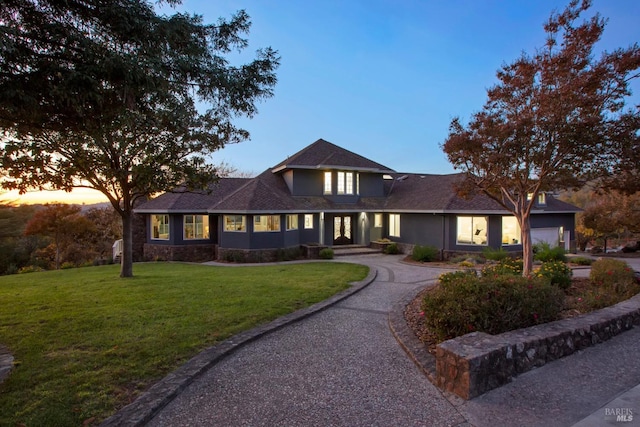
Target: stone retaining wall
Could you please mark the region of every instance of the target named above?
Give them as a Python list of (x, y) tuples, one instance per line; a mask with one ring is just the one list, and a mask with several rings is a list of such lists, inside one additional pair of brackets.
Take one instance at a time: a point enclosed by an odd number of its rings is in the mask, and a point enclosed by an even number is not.
[(436, 349), (436, 385), (465, 399), (473, 398), (509, 382), (517, 375), (606, 340), (636, 325), (640, 325), (640, 294), (628, 300), (610, 307), (575, 317), (495, 335), (476, 332), (440, 343)]
[(201, 262), (216, 260), (216, 245), (212, 244), (180, 245), (167, 245), (148, 243), (144, 243), (144, 261), (174, 261)]

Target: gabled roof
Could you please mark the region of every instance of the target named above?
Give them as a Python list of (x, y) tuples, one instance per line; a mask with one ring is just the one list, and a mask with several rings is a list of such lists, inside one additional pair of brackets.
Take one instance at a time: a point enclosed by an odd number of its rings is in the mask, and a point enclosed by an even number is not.
[(347, 170), (353, 170), (384, 173), (391, 173), (395, 171), (387, 167), (322, 139), (319, 139), (313, 143), (272, 168), (273, 173), (288, 169), (306, 169), (339, 168)]

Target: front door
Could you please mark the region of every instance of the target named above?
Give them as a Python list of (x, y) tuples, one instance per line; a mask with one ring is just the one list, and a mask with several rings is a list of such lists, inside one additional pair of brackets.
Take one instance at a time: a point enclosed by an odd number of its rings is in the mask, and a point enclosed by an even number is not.
[(353, 243), (352, 232), (352, 216), (348, 215), (343, 216), (334, 216), (334, 245), (344, 245)]

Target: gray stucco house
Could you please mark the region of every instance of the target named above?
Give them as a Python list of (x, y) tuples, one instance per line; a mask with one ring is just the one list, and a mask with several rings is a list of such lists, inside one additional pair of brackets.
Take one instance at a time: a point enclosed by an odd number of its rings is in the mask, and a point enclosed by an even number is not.
[[(459, 198), (454, 191), (454, 184), (462, 178), (462, 174), (441, 175), (401, 173), (321, 139), (253, 178), (223, 178), (211, 186), (208, 192), (168, 192), (139, 206), (135, 211), (146, 218), (146, 239), (144, 253), (145, 259), (189, 260), (237, 259), (256, 261), (273, 259), (278, 252), (299, 249), (301, 245), (314, 244), (333, 246), (354, 244), (366, 246), (378, 239), (387, 238), (397, 243), (408, 253), (415, 244), (436, 246), (446, 258), (449, 254), (479, 251), (488, 246), (516, 252), (522, 250), (519, 227), (514, 217), (489, 197), (480, 195), (467, 199)], [(532, 240), (564, 245), (568, 249), (574, 237), (576, 207), (558, 200), (547, 194), (541, 194), (531, 215)]]

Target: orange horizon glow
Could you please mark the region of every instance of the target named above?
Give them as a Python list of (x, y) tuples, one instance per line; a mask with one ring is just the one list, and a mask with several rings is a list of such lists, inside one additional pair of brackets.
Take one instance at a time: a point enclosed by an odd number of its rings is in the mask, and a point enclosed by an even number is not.
[(16, 190), (0, 193), (0, 203), (7, 203), (20, 205), (27, 204), (47, 204), (58, 203), (86, 205), (108, 202), (108, 200), (103, 194), (96, 190), (85, 188), (77, 188), (70, 192), (66, 192), (61, 190), (57, 191), (31, 191), (21, 195)]

